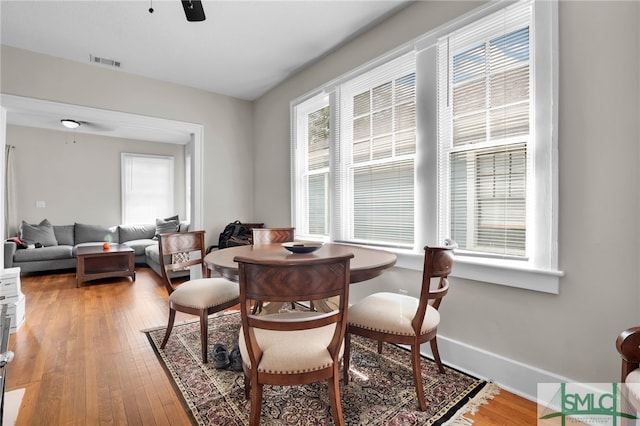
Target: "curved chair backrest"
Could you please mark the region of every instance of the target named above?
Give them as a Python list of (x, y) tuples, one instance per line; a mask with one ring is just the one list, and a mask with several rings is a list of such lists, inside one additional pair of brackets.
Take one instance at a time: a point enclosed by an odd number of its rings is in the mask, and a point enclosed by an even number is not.
[(616, 347), (621, 356), (622, 360), (621, 377), (621, 382), (624, 383), (629, 373), (640, 368), (640, 326), (627, 329), (620, 333), (616, 341)]
[[(234, 259), (238, 264), (239, 271), (240, 301), (243, 331), (247, 342), (251, 341), (253, 334), (249, 330), (254, 327), (275, 330), (297, 330), (321, 327), (336, 322), (336, 329), (330, 352), (337, 357), (344, 337), (350, 280), (350, 260), (354, 254), (340, 256), (308, 259), (300, 261), (281, 262), (257, 261), (239, 256)], [(338, 309), (329, 313), (320, 313), (314, 312), (312, 316), (300, 315), (297, 311), (289, 318), (283, 321), (272, 319), (270, 315), (253, 314), (252, 307), (253, 302), (294, 302), (300, 300), (315, 301), (335, 296), (339, 296)], [(251, 358), (252, 365), (256, 365), (256, 356), (251, 349), (260, 347), (256, 345), (247, 345)]]
[(291, 227), (285, 227), (281, 228), (253, 228), (253, 244), (255, 245), (273, 243), (278, 243), (289, 242), (294, 241), (294, 234), (295, 228)]
[(195, 231), (160, 234), (158, 238), (159, 240), (159, 255), (162, 271), (163, 280), (170, 295), (174, 290), (170, 276), (170, 272), (178, 270), (184, 270), (195, 265), (200, 265), (202, 272), (202, 277), (208, 277), (208, 270), (204, 262), (205, 250), (205, 230)]
[[(423, 271), (422, 286), (420, 297), (419, 306), (414, 317), (413, 322), (418, 330), (424, 319), (427, 304), (433, 299), (432, 306), (438, 309), (443, 297), (447, 294), (449, 287), (448, 277), (451, 272), (453, 265), (453, 246), (433, 247), (425, 246), (425, 251)], [(438, 278), (438, 282), (436, 287), (432, 289), (432, 278)]]

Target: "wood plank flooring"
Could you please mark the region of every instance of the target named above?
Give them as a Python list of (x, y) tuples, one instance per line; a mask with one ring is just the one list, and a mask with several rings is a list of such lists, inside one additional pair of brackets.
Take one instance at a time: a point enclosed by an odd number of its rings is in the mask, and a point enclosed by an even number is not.
[[(26, 388), (16, 425), (190, 425), (190, 419), (180, 399), (141, 330), (167, 324), (168, 307), (166, 291), (157, 275), (146, 267), (136, 267), (136, 282), (123, 278), (109, 279), (86, 283), (80, 288), (76, 288), (74, 272), (23, 276), (20, 281), (26, 297), (26, 320), (17, 333), (10, 335), (10, 350), (15, 351), (15, 358), (8, 366), (6, 390)], [(474, 415), (467, 415), (478, 425), (536, 425), (536, 404), (502, 390), (498, 396)], [(196, 317), (179, 313), (175, 321), (191, 320)]]

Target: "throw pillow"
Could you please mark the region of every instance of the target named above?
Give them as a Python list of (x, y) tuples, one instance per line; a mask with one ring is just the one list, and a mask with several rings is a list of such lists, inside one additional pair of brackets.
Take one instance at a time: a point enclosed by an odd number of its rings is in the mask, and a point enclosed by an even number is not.
[(101, 225), (94, 225), (78, 223), (75, 223), (74, 234), (75, 232), (75, 244), (79, 244), (89, 242), (103, 242), (108, 241), (112, 243), (119, 243), (118, 226), (107, 228)]
[(158, 235), (166, 233), (173, 233), (179, 231), (180, 223), (178, 215), (176, 215), (171, 217), (163, 219), (156, 218), (156, 233), (154, 237), (156, 239)]
[(67, 245), (74, 246), (74, 225), (54, 225), (53, 227), (55, 236), (58, 243), (58, 245)]
[(21, 231), (21, 240), (28, 244), (34, 244), (39, 243), (44, 246), (57, 246), (58, 244), (55, 236), (53, 227), (47, 219), (44, 219), (40, 224), (36, 225), (30, 224), (22, 220)]

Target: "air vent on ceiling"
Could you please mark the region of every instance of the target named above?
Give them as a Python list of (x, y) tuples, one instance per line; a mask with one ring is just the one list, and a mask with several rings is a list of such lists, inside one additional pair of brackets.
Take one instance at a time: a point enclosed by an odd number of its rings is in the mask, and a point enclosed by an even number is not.
[(90, 61), (94, 63), (98, 63), (104, 65), (120, 68), (122, 62), (111, 59), (99, 57), (91, 55), (90, 56)]

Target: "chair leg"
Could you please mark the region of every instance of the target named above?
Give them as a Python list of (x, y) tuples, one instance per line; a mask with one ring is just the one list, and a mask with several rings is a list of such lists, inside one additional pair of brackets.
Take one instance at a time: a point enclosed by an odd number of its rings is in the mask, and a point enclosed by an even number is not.
[(436, 363), (441, 374), (445, 374), (445, 370), (440, 357), (437, 344), (437, 339), (434, 335), (434, 338), (430, 341), (430, 345), (433, 356)]
[(252, 387), (251, 394), (250, 424), (250, 426), (258, 426), (260, 423), (261, 416), (263, 385), (259, 383), (255, 383)]
[(344, 342), (343, 361), (343, 381), (345, 385), (349, 383), (349, 372), (350, 356), (350, 352), (351, 334), (347, 331), (345, 334)]
[(205, 365), (208, 361), (208, 317), (207, 312), (208, 311), (204, 310), (200, 312), (200, 324), (201, 344), (202, 360)]
[(248, 376), (245, 371), (244, 376), (244, 385), (245, 399), (249, 400), (250, 399), (251, 383), (249, 376)]
[(163, 339), (160, 346), (161, 349), (164, 349), (172, 330), (174, 324), (176, 312), (175, 310), (170, 308), (169, 315), (168, 323), (164, 338)]
[(418, 343), (411, 346), (412, 364), (414, 380), (418, 402), (419, 407), (421, 411), (426, 411), (426, 406), (421, 372), (420, 355), (420, 344)]
[(382, 354), (383, 341), (379, 339), (377, 347), (378, 353), (378, 354)]
[(334, 421), (334, 424), (338, 426), (344, 426), (344, 421), (339, 390), (339, 373), (338, 368), (334, 368), (334, 375), (328, 379), (328, 390), (331, 407), (332, 416)]

